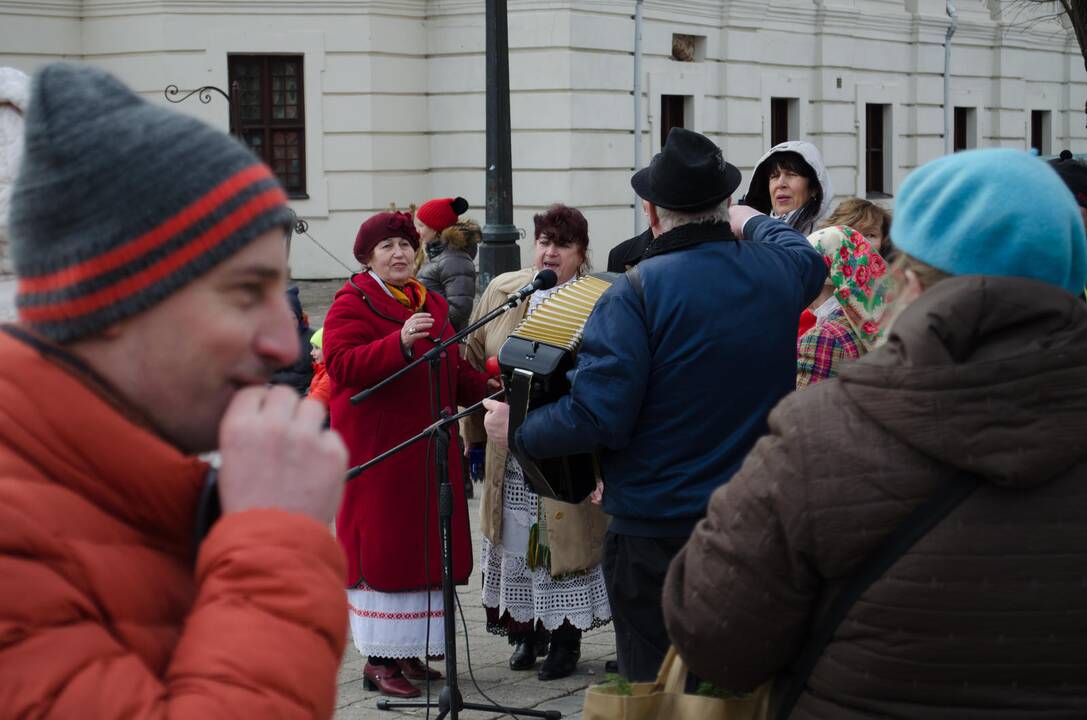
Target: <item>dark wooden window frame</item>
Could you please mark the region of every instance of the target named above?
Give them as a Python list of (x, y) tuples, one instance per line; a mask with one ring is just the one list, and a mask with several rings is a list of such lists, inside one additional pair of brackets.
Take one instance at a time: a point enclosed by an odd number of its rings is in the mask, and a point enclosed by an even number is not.
[(886, 146), (886, 113), (887, 105), (874, 103), (866, 104), (865, 112), (866, 116), (865, 142), (866, 180), (866, 196), (878, 198), (892, 196), (886, 190)]
[(1045, 154), (1050, 149), (1046, 147), (1045, 128), (1048, 111), (1044, 110), (1030, 110), (1030, 148), (1036, 148), (1040, 154)]
[(963, 107), (954, 107), (953, 128), (953, 151), (958, 152), (969, 148), (967, 133), (971, 108)]
[(661, 149), (665, 145), (668, 134), (673, 127), (685, 127), (685, 102), (688, 96), (680, 95), (669, 95), (661, 94)]
[(771, 124), (770, 145), (772, 147), (789, 140), (793, 130), (789, 127), (790, 105), (792, 99), (781, 97), (772, 97), (770, 107)]
[[(235, 114), (239, 127), (230, 129), (243, 138), (256, 133), (261, 137), (260, 155), (269, 166), (276, 170), (273, 139), (277, 131), (296, 132), (298, 140), (299, 162), (298, 182), (289, 182), (289, 176), (277, 172), (287, 191), (289, 197), (293, 199), (308, 199), (306, 169), (306, 138), (304, 56), (300, 54), (278, 54), (232, 53), (228, 55), (228, 83), (232, 87), (236, 77), (236, 67), (242, 63), (258, 62), (261, 70), (260, 98), (261, 116), (259, 121), (245, 119), (240, 97), (235, 99), (239, 106)], [(276, 61), (296, 62), (296, 72), (298, 103), (298, 118), (273, 119), (272, 98), (273, 94), (271, 64)]]

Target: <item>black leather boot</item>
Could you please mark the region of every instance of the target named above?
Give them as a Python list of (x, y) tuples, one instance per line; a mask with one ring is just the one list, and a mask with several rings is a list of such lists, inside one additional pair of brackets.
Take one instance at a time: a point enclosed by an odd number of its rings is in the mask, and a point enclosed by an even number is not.
[(575, 671), (580, 657), (580, 645), (582, 632), (567, 622), (551, 633), (551, 649), (538, 673), (538, 680), (545, 681), (557, 679), (569, 676)]
[(509, 666), (511, 670), (518, 671), (530, 670), (535, 666), (537, 658), (535, 644), (535, 637), (533, 633), (525, 634), (511, 635), (510, 639), (515, 648), (509, 660)]
[(530, 670), (535, 666), (537, 658), (548, 655), (550, 633), (540, 627), (536, 631), (525, 634), (511, 634), (510, 642), (516, 646), (510, 658), (509, 663), (511, 670), (520, 671)]

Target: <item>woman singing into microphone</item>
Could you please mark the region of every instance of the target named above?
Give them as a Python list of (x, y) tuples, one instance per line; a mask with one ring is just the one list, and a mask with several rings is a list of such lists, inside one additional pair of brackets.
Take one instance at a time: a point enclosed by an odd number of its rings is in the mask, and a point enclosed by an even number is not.
[[(608, 517), (588, 499), (576, 505), (540, 498), (526, 486), (518, 461), (499, 448), (487, 446), (485, 480), (481, 501), (483, 592), (488, 631), (508, 636), (515, 649), (509, 663), (512, 670), (532, 670), (538, 656), (547, 656), (537, 675), (543, 681), (573, 674), (579, 658), (582, 631), (608, 623), (612, 618), (599, 561)], [(500, 275), (491, 282), (474, 310), (472, 321), (502, 304), (509, 294), (530, 283), (535, 272), (550, 268), (559, 278), (555, 288), (533, 292), (528, 301), (468, 336), (467, 358), (476, 368), (483, 368), (487, 357), (495, 356), (515, 326), (553, 292), (587, 272), (588, 225), (584, 217), (577, 209), (557, 204), (535, 217), (534, 267)], [(465, 434), (470, 443), (478, 447), (487, 440), (480, 414), (466, 422)]]
[[(442, 654), (444, 647), (441, 583), (442, 567), (438, 528), (438, 494), (432, 444), (418, 442), (359, 475), (348, 484), (336, 523), (336, 534), (347, 556), (350, 622), (356, 646), (367, 661), (363, 672), (367, 687), (397, 697), (417, 697), (421, 692), (407, 680), (442, 677), (419, 659)], [(430, 293), (415, 279), (413, 259), (420, 240), (410, 215), (385, 211), (365, 221), (358, 232), (353, 251), (364, 270), (350, 278), (336, 295), (325, 321), (322, 340), (327, 372), (331, 380), (330, 423), (348, 445), (351, 466), (362, 464), (423, 430), (433, 422), (429, 368), (424, 364), (354, 406), (350, 397), (374, 385), (454, 333), (446, 301), (436, 293)], [(447, 463), (454, 497), (452, 524), (454, 581), (466, 583), (472, 567), (472, 551), (456, 431), (453, 427)], [(454, 347), (443, 354), (439, 374), (440, 407), (456, 411), (457, 404), (471, 405), (485, 396), (487, 377), (464, 362)]]

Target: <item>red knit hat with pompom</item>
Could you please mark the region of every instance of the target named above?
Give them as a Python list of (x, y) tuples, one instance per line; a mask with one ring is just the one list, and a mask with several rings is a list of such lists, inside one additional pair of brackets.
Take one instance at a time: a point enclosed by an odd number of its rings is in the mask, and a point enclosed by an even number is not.
[(462, 197), (455, 198), (437, 198), (428, 201), (418, 208), (415, 216), (428, 227), (439, 233), (456, 223), (459, 215), (463, 214), (469, 207), (468, 202)]

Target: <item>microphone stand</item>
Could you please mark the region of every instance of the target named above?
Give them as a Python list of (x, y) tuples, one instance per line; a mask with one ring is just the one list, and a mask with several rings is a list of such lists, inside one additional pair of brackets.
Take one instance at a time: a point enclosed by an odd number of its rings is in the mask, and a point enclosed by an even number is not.
[[(418, 441), (425, 438), (446, 427), (474, 413), (483, 408), (483, 400), (455, 414), (433, 423), (416, 435), (362, 464), (349, 469), (346, 476), (347, 480), (353, 479), (364, 471), (399, 452)], [(485, 400), (498, 400), (506, 391), (500, 390), (488, 396)]]
[[(427, 352), (377, 384), (351, 397), (351, 404), (357, 404), (424, 363), (428, 364), (433, 423), (416, 436), (366, 463), (350, 469), (347, 474), (347, 482), (368, 468), (424, 437), (432, 435), (435, 445), (435, 468), (439, 485), (438, 505), (440, 546), (442, 558), (442, 581), (446, 683), (440, 692), (436, 706), (439, 710), (437, 720), (447, 717), (456, 720), (461, 709), (558, 720), (562, 716), (560, 711), (507, 707), (489, 704), (465, 703), (458, 688), (456, 645), (456, 627), (453, 570), (452, 520), (454, 501), (452, 486), (449, 481), (448, 454), (451, 439), (448, 427), (454, 420), (478, 410), (482, 403), (478, 403), (469, 410), (451, 416), (441, 405), (441, 363), (447, 349), (477, 329), (516, 307), (536, 289), (527, 287), (509, 296), (507, 301)], [(436, 707), (432, 700), (391, 700), (383, 698), (376, 701), (376, 707), (381, 710)]]

